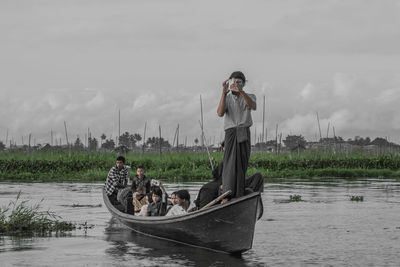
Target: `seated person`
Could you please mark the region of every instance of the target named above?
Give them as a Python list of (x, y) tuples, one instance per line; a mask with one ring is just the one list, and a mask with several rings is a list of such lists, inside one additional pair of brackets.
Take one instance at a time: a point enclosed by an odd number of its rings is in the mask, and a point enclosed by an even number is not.
[(111, 168), (108, 174), (105, 184), (105, 189), (106, 193), (110, 200), (110, 202), (120, 210), (123, 210), (124, 207), (122, 205), (117, 199), (118, 193), (127, 187), (129, 179), (129, 166), (125, 166), (125, 159), (123, 156), (119, 156), (116, 160), (116, 165)]
[(153, 201), (147, 208), (147, 216), (163, 216), (166, 214), (167, 206), (167, 195), (164, 187), (160, 181), (160, 187), (154, 187), (152, 195), (152, 199)]
[(148, 206), (152, 203), (152, 197), (151, 199), (152, 194), (149, 193), (145, 195), (145, 205), (143, 205), (138, 215), (141, 216), (147, 216), (147, 210)]
[(132, 203), (134, 208), (134, 212), (137, 213), (141, 211), (142, 207), (142, 206), (146, 204), (146, 191), (145, 187), (141, 186), (139, 186), (136, 193), (133, 197)]
[(197, 209), (200, 209), (215, 199), (219, 196), (220, 192), (219, 188), (222, 183), (222, 179), (220, 175), (218, 175), (218, 170), (222, 164), (222, 162), (217, 168), (213, 170), (213, 176), (214, 180), (208, 183), (203, 185), (200, 190), (194, 203), (196, 205)]
[(138, 187), (140, 186), (145, 187), (146, 191), (146, 192), (150, 192), (150, 185), (151, 187), (150, 179), (148, 179), (145, 175), (145, 168), (141, 166), (140, 165), (137, 169), (137, 174), (133, 179), (132, 185), (131, 188), (133, 193), (136, 192)]
[(171, 194), (170, 203), (168, 203), (167, 209), (167, 213), (176, 203), (177, 205), (176, 198), (176, 191)]
[(188, 191), (186, 190), (180, 190), (176, 192), (176, 198), (177, 204), (172, 207), (166, 215), (166, 216), (170, 216), (181, 215), (186, 214), (195, 207), (194, 203), (190, 203), (190, 195)]

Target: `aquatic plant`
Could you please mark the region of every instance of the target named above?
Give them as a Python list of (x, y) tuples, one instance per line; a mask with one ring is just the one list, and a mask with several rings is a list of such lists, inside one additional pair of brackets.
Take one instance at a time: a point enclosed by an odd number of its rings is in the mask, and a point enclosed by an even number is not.
[(298, 202), (302, 201), (302, 199), (301, 195), (290, 195), (289, 201), (292, 202)]
[(21, 201), (20, 198), (21, 193), (19, 192), (15, 201), (10, 201), (8, 206), (0, 208), (0, 235), (15, 235), (38, 234), (49, 234), (53, 232), (61, 232), (70, 231), (76, 229), (76, 224), (71, 222), (61, 221), (61, 217), (50, 211), (40, 211), (40, 202), (30, 206), (28, 206), (28, 200)]
[(364, 199), (364, 197), (362, 196), (351, 196), (350, 199), (352, 201), (358, 201), (356, 202), (360, 201), (363, 201)]

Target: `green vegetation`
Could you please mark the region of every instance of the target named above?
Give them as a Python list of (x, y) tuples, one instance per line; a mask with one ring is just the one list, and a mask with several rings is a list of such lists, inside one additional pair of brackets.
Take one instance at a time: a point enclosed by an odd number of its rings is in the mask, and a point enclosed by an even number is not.
[[(252, 153), (249, 164), (248, 175), (258, 172), (269, 178), (302, 178), (323, 177), (356, 178), (370, 177), (385, 178), (400, 178), (400, 155), (385, 154), (381, 155), (357, 154), (309, 153), (293, 154)], [(37, 151), (29, 153), (22, 153), (0, 152), (0, 180), (4, 181), (27, 182), (100, 182), (104, 181), (110, 168), (115, 164), (115, 160), (118, 154), (114, 153), (86, 152), (48, 151)], [(211, 179), (210, 165), (207, 153), (176, 153), (150, 154), (138, 154), (130, 153), (126, 155), (128, 165), (133, 167), (131, 177), (135, 172), (135, 166), (145, 166), (149, 177), (165, 180), (172, 182), (201, 181)], [(212, 153), (214, 165), (222, 161), (222, 153)]]
[(361, 201), (361, 203), (364, 199), (364, 197), (362, 196), (351, 196), (350, 200), (353, 201), (357, 201), (357, 202)]
[(61, 218), (51, 211), (41, 212), (39, 203), (32, 206), (28, 206), (26, 201), (20, 201), (20, 192), (15, 201), (11, 201), (8, 206), (0, 208), (0, 235), (30, 235), (32, 234), (47, 235), (53, 232), (60, 233), (76, 229), (76, 224), (70, 222), (60, 221)]
[(289, 202), (298, 202), (303, 201), (301, 195), (290, 195)]

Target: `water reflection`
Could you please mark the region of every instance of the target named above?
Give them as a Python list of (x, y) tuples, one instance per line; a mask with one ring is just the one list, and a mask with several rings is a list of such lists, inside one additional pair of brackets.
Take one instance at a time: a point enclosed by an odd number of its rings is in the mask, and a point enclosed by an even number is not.
[[(119, 223), (117, 219), (112, 218), (105, 229), (105, 238), (112, 246), (104, 251), (117, 261), (123, 261), (123, 259), (132, 256), (135, 260), (135, 262), (141, 265), (147, 265), (167, 264), (171, 266), (250, 266), (250, 262), (240, 258), (227, 254), (214, 252), (199, 248), (192, 247), (169, 241), (143, 235), (127, 228)], [(264, 266), (260, 263), (252, 262), (251, 266)]]

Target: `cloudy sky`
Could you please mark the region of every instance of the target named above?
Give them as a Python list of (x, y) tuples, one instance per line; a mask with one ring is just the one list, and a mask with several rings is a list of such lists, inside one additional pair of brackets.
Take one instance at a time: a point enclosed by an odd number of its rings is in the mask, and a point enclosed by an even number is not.
[(147, 121), (147, 136), (158, 135), (158, 124), (162, 127), (163, 136), (172, 142), (176, 126), (180, 123), (180, 142), (187, 138), (188, 146), (199, 135), (200, 94), (203, 98), (204, 124), (207, 138), (218, 143), (223, 133), (223, 119), (217, 117), (216, 111), (221, 92), (221, 84), (234, 70), (243, 70), (248, 80), (246, 91), (256, 94), (258, 109), (253, 114), (252, 138), (262, 132), (262, 96), (266, 96), (266, 123), (268, 139), (274, 138), (276, 123), (284, 138), (287, 134), (301, 134), (312, 142), (319, 136), (316, 115), (318, 111), (323, 135), (326, 136), (328, 123), (335, 128), (336, 134), (347, 139), (358, 135), (366, 137), (387, 136), (391, 141), (400, 142), (400, 119), (398, 106), (400, 102), (400, 2), (387, 0), (378, 1), (366, 0), (291, 0), (218, 1), (166, 0), (151, 1), (125, 0), (35, 0), (1, 0), (0, 5), (0, 140), (5, 142), (7, 129), (10, 137), (19, 144), (31, 133), (38, 143), (50, 142), (50, 130), (65, 143), (64, 120), (67, 124), (69, 137), (73, 141), (78, 134), (82, 139), (89, 128), (93, 136), (115, 137), (118, 133), (118, 110), (121, 109), (121, 131), (142, 132)]

